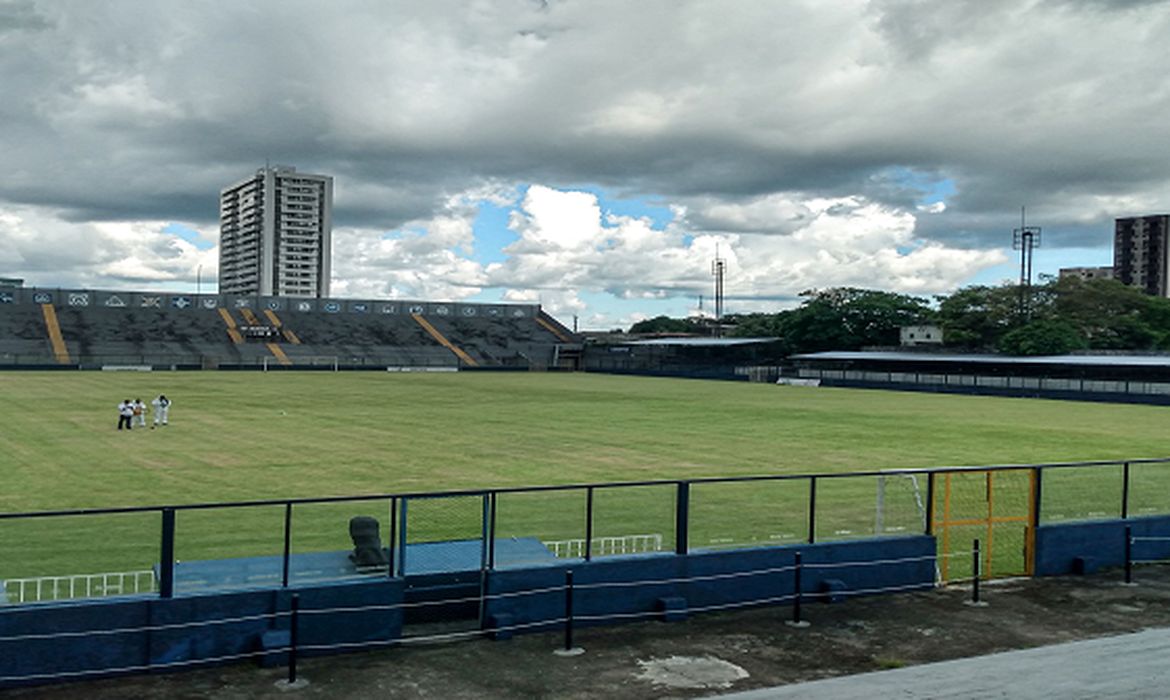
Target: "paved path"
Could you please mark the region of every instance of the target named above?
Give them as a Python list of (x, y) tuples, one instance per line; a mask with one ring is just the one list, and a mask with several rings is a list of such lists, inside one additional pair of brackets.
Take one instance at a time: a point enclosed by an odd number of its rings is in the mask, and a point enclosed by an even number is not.
[(1005, 698), (1035, 700), (1163, 700), (1170, 697), (1170, 629), (1158, 629), (1111, 637), (870, 673), (719, 696), (721, 700), (984, 700)]

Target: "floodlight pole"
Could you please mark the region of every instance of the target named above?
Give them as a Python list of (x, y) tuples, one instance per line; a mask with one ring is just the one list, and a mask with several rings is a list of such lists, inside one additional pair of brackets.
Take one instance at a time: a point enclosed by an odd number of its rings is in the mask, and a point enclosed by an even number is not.
[(722, 332), (723, 300), (724, 296), (724, 278), (726, 267), (726, 262), (719, 255), (717, 243), (716, 252), (716, 256), (712, 264), (712, 273), (715, 278), (715, 326), (714, 335), (721, 338)]
[(1020, 293), (1019, 312), (1024, 318), (1030, 318), (1031, 309), (1030, 300), (1030, 289), (1032, 273), (1032, 267), (1033, 249), (1040, 246), (1041, 227), (1027, 226), (1025, 222), (1025, 207), (1021, 207), (1021, 226), (1013, 231), (1013, 250), (1021, 251)]

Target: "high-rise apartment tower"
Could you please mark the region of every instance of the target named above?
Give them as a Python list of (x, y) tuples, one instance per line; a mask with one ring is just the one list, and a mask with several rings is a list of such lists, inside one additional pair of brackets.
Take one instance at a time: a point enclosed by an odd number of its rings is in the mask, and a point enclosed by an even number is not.
[(1141, 288), (1146, 294), (1165, 297), (1170, 296), (1170, 287), (1168, 283), (1168, 255), (1170, 248), (1170, 214), (1115, 219), (1114, 258), (1113, 277), (1127, 285)]
[(329, 176), (298, 173), (293, 166), (262, 167), (255, 175), (239, 181), (222, 190), (220, 202), (219, 293), (270, 296), (309, 297), (328, 297), (330, 272), (333, 179)]

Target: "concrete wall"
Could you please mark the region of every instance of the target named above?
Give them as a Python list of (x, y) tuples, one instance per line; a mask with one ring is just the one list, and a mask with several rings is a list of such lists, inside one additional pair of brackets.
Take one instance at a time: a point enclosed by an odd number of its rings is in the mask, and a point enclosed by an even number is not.
[[(313, 610), (398, 605), (403, 601), (403, 581), (382, 578), (295, 589), (238, 591), (162, 599), (154, 596), (10, 606), (0, 609), (0, 686), (114, 675), (139, 672), (218, 659), (228, 659), (262, 650), (266, 640), (269, 648), (287, 646), (292, 593), (300, 595), (299, 644), (307, 646), (382, 642), (400, 637), (402, 622), (401, 610), (367, 610), (314, 616)], [(23, 682), (10, 679), (33, 678)]]
[[(1151, 561), (1170, 558), (1170, 516), (1153, 517), (1039, 526), (1036, 531), (1034, 573), (1038, 576), (1090, 573), (1102, 567), (1125, 565), (1126, 527), (1130, 529), (1132, 537), (1139, 540), (1133, 547), (1132, 556), (1134, 561)], [(1168, 538), (1164, 541), (1140, 541), (1140, 538)]]
[[(614, 557), (524, 569), (494, 571), (490, 577), (486, 618), (492, 626), (526, 625), (564, 617), (566, 571), (574, 574), (574, 615), (589, 618), (663, 612), (664, 599), (671, 605), (685, 604), (683, 611), (777, 599), (773, 604), (790, 604), (795, 591), (793, 567), (798, 550), (803, 556), (802, 592), (809, 594), (833, 593), (839, 595), (858, 591), (905, 587), (929, 588), (934, 585), (935, 538), (926, 536), (715, 552), (696, 552), (685, 555), (663, 554)], [(872, 567), (863, 562), (908, 558), (915, 560)], [(851, 565), (821, 569), (818, 565), (851, 561)], [(549, 592), (532, 595), (513, 595), (526, 591), (552, 588)], [(560, 624), (537, 625), (534, 629), (558, 628)]]

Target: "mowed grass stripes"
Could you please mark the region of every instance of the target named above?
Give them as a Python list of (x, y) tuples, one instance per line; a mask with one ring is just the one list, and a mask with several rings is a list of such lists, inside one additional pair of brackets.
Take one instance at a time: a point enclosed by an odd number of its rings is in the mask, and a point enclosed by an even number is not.
[[(1170, 456), (1170, 408), (1161, 407), (778, 386), (758, 384), (556, 373), (204, 372), (103, 373), (59, 372), (0, 373), (0, 511), (8, 512), (575, 483), (849, 471), (894, 468), (1122, 459)], [(162, 392), (175, 401), (167, 428), (117, 432), (117, 404), (125, 398), (150, 400)]]
[[(1170, 456), (1169, 409), (1158, 407), (831, 389), (723, 382), (553, 373), (211, 372), (100, 373), (55, 371), (0, 374), (0, 513), (647, 480), (815, 473), (904, 468), (1126, 459)], [(0, 578), (146, 569), (158, 560), (159, 517), (149, 514), (0, 521)], [(807, 480), (769, 483), (696, 485), (692, 491), (691, 546), (799, 542), (807, 537)], [(280, 554), (283, 546), (283, 507), (182, 511), (178, 514), (177, 557), (182, 560)], [(673, 488), (653, 486), (597, 491), (594, 530), (597, 537), (658, 533), (673, 547)], [(505, 494), (499, 504), (499, 535), (567, 539), (585, 536), (583, 493)], [(861, 536), (874, 524), (877, 479), (870, 477), (825, 482), (818, 491), (818, 538)], [(347, 520), (355, 514), (373, 515), (389, 527), (389, 503), (299, 505), (294, 511), (293, 552), (348, 550)], [(413, 509), (412, 541), (478, 533), (480, 514), (476, 502), (452, 499)], [(1054, 494), (1071, 517), (1115, 507), (1118, 470), (1109, 469), (1055, 483)], [(167, 428), (117, 431), (117, 404), (125, 398), (150, 400), (162, 392), (174, 401)], [(886, 491), (887, 523), (913, 532), (921, 515), (907, 483)], [(1140, 496), (1165, 509), (1167, 470), (1161, 468)]]

